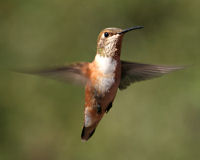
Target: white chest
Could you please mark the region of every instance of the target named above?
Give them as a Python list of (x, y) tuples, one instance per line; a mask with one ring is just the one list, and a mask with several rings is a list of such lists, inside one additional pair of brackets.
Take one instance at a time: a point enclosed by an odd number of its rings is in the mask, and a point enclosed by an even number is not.
[(114, 74), (115, 70), (116, 70), (117, 62), (116, 60), (111, 57), (105, 57), (98, 54), (97, 54), (95, 58), (96, 64), (97, 64), (97, 68), (101, 73), (106, 75), (110, 74)]
[(111, 57), (106, 57), (100, 56), (98, 53), (95, 58), (95, 61), (97, 65), (97, 69), (101, 74), (102, 72), (102, 75), (98, 77), (97, 78), (98, 82), (95, 87), (95, 88), (101, 92), (105, 92), (109, 91), (109, 90), (115, 82), (115, 72), (117, 64), (117, 61)]

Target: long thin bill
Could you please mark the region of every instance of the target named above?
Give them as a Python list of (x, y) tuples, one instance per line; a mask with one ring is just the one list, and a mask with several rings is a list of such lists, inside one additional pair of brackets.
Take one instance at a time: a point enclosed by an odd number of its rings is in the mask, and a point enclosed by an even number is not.
[(140, 29), (144, 28), (144, 26), (136, 26), (129, 28), (122, 31), (117, 34), (123, 34), (133, 30)]

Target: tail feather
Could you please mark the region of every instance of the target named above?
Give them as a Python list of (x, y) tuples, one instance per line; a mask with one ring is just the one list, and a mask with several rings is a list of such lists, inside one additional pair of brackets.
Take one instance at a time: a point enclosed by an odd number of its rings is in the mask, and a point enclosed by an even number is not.
[(92, 127), (86, 127), (84, 126), (82, 130), (81, 137), (81, 138), (83, 141), (87, 141), (91, 136), (92, 138), (92, 136), (94, 133), (96, 128)]

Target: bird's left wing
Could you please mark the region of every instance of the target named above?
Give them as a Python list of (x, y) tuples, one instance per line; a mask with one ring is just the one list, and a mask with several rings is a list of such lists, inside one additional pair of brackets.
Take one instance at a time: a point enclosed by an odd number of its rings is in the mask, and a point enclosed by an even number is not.
[(165, 66), (157, 65), (145, 64), (129, 62), (125, 61), (121, 61), (121, 70), (122, 68), (121, 75), (121, 81), (119, 87), (120, 90), (124, 89), (132, 83), (144, 80), (146, 80), (162, 76), (163, 75), (173, 71), (182, 69), (185, 67), (177, 66)]
[(88, 74), (88, 64), (90, 63), (84, 62), (80, 63), (79, 63), (68, 65), (67, 65), (60, 67), (48, 68), (48, 69), (30, 70), (20, 71), (18, 72), (29, 74), (39, 75), (44, 76), (58, 80), (70, 82), (74, 83), (83, 84), (83, 85), (87, 82), (89, 81)]

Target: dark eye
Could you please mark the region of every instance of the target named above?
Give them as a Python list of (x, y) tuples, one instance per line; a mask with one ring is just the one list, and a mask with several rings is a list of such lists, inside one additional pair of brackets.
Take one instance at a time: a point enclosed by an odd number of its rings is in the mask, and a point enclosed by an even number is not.
[(104, 34), (105, 37), (108, 37), (109, 35), (108, 31), (107, 33), (106, 31)]

